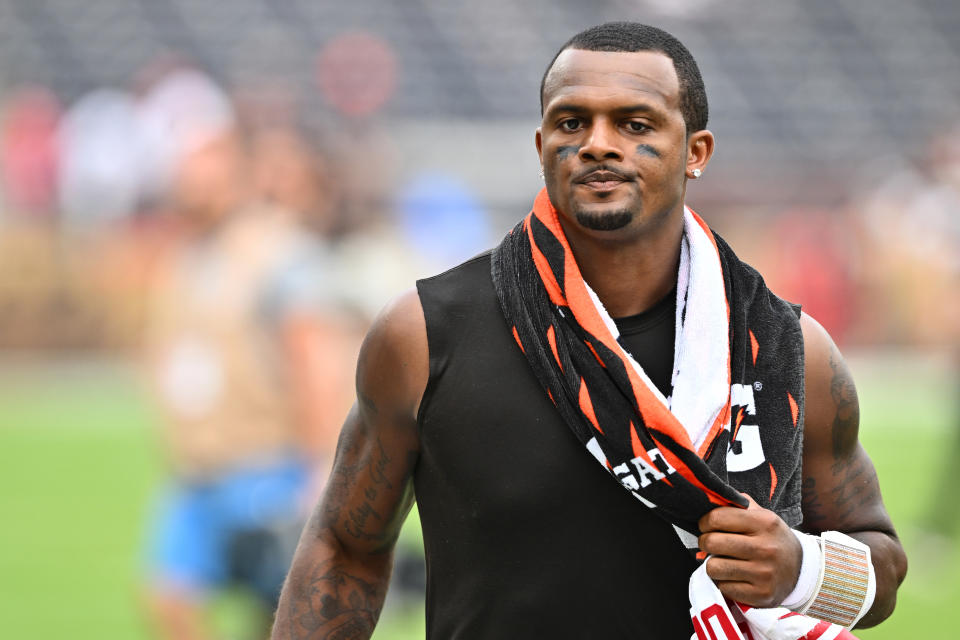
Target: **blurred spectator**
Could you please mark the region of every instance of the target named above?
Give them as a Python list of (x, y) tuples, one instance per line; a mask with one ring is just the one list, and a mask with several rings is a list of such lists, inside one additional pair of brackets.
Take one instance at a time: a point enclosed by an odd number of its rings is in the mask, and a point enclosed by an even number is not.
[(210, 136), (234, 125), (235, 115), (228, 97), (212, 80), (202, 73), (183, 65), (174, 64), (171, 68), (165, 69), (144, 88), (137, 107), (137, 123), (142, 144), (141, 161), (143, 167), (141, 198), (148, 202), (162, 197), (170, 188), (177, 162), (185, 154), (207, 143)]
[(494, 241), (487, 216), (476, 197), (453, 175), (440, 171), (428, 171), (415, 176), (400, 190), (398, 211), (403, 237), (410, 248), (423, 264), (428, 272), (435, 273), (452, 267), (487, 249)]
[(296, 213), (311, 230), (323, 237), (327, 237), (333, 232), (336, 222), (334, 218), (338, 198), (327, 165), (320, 154), (303, 132), (287, 125), (268, 124), (257, 128), (252, 135), (251, 146), (254, 163), (252, 179), (256, 191), (264, 204), (272, 204)]
[(56, 134), (60, 112), (58, 101), (48, 90), (38, 87), (28, 87), (13, 94), (4, 106), (0, 128), (0, 170), (2, 174), (2, 186), (0, 190), (3, 194), (6, 206), (15, 213), (37, 216), (48, 216), (54, 212), (58, 158), (58, 149)]
[(771, 261), (776, 263), (775, 275), (778, 285), (777, 294), (803, 305), (804, 309), (828, 330), (835, 341), (842, 344), (850, 329), (856, 302), (856, 287), (852, 277), (852, 267), (856, 254), (856, 245), (851, 241), (853, 233), (844, 211), (829, 211), (805, 209), (792, 209), (781, 214), (772, 226), (772, 240), (775, 246)]
[(59, 193), (61, 215), (66, 223), (74, 228), (92, 231), (104, 224), (122, 219), (135, 211), (140, 197), (142, 178), (143, 143), (137, 115), (136, 103), (130, 94), (116, 89), (97, 89), (83, 97), (68, 110), (60, 124), (59, 139), (60, 150)]
[[(265, 631), (309, 504), (316, 498), (326, 474), (340, 421), (350, 405), (349, 369), (357, 347), (357, 329), (325, 304), (324, 282), (334, 280), (323, 244), (305, 231), (299, 218), (323, 198), (313, 182), (314, 170), (289, 133), (270, 132), (243, 141), (233, 127), (211, 127), (182, 153), (173, 176), (174, 208), (182, 218), (181, 236), (159, 270), (148, 331), (150, 379), (164, 414), (164, 438), (173, 475), (155, 511), (149, 550), (148, 599), (153, 620), (162, 637), (182, 639), (212, 637), (206, 605), (209, 596), (236, 584), (250, 590), (261, 603)], [(278, 163), (285, 171), (270, 171)]]
[(960, 153), (952, 141), (958, 133), (947, 133), (934, 139), (928, 147), (924, 160), (916, 166), (901, 163), (892, 170), (888, 167), (870, 166), (872, 175), (884, 175), (860, 200), (862, 204), (858, 211), (862, 228), (864, 255), (859, 276), (871, 299), (879, 334), (870, 336), (871, 341), (932, 347), (956, 346), (960, 337), (960, 229)]
[(898, 301), (911, 311), (911, 320), (918, 324), (917, 336), (924, 343), (938, 346), (952, 357), (955, 392), (949, 402), (953, 420), (953, 432), (943, 451), (941, 466), (921, 523), (925, 530), (922, 544), (928, 548), (919, 557), (941, 565), (942, 558), (933, 559), (936, 552), (946, 548), (956, 552), (960, 525), (960, 502), (956, 498), (956, 462), (960, 455), (960, 214), (960, 151), (955, 142), (960, 132), (960, 121), (931, 141), (927, 153), (925, 170), (914, 178), (899, 216), (893, 218), (893, 233), (898, 235), (897, 247), (884, 246), (898, 257), (894, 268), (904, 269), (912, 282)]

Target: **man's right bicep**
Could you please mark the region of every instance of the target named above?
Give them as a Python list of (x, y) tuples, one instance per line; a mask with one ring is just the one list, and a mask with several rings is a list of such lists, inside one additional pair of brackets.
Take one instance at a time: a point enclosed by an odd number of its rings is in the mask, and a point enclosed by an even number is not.
[(413, 503), (413, 473), (419, 453), (419, 434), (416, 415), (429, 372), (425, 323), (416, 291), (402, 296), (387, 308), (375, 322), (361, 348), (357, 371), (357, 399), (341, 430), (333, 467), (325, 490), (300, 540), (280, 601), (272, 638), (281, 639), (324, 637), (369, 637), (377, 620), (387, 587), (393, 548), (403, 521)]
[(313, 525), (332, 531), (345, 550), (354, 553), (378, 553), (392, 548), (404, 519), (413, 503), (412, 476), (419, 452), (419, 432), (416, 420), (417, 407), (428, 377), (428, 360), (425, 326), (418, 296), (413, 291), (395, 301), (376, 320), (361, 349), (356, 376), (357, 398), (341, 430), (333, 467), (324, 495), (314, 516)]

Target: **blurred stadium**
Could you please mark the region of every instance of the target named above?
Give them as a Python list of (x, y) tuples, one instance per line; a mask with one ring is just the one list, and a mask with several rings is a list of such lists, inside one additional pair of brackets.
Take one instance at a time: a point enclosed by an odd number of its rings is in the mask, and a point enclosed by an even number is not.
[[(912, 564), (893, 618), (861, 638), (956, 638), (951, 609), (960, 597), (959, 509), (950, 472), (960, 451), (960, 3), (953, 0), (794, 0), (767, 3), (709, 0), (512, 1), (102, 0), (0, 0), (0, 528), (0, 635), (11, 638), (150, 638), (142, 596), (143, 548), (152, 496), (169, 471), (164, 409), (151, 379), (150, 340), (157, 316), (155, 277), (190, 233), (191, 217), (213, 209), (285, 210), (295, 237), (311, 246), (311, 268), (293, 279), (293, 318), (316, 331), (292, 330), (293, 349), (312, 353), (281, 364), (281, 380), (297, 380), (298, 367), (311, 371), (306, 391), (324, 389), (323, 403), (288, 398), (325, 436), (317, 439), (318, 455), (330, 455), (330, 424), (342, 419), (358, 337), (377, 309), (418, 277), (435, 273), (490, 246), (526, 212), (540, 185), (532, 134), (539, 121), (537, 89), (545, 66), (561, 43), (584, 27), (610, 20), (638, 20), (666, 28), (690, 48), (704, 73), (718, 149), (707, 172), (688, 192), (689, 201), (783, 296), (800, 303), (829, 329), (849, 358), (861, 393), (861, 438), (876, 463), (887, 502)], [(401, 540), (403, 561), (377, 639), (424, 637), (416, 518)], [(215, 602), (216, 626), (229, 638), (256, 637), (247, 594), (229, 593)], [(228, 130), (241, 151), (242, 177), (197, 154)], [(194, 395), (209, 380), (191, 369), (184, 383)]]

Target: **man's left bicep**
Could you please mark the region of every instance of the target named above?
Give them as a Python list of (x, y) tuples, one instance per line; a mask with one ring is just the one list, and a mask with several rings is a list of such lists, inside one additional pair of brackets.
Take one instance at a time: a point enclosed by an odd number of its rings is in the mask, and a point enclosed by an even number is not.
[(808, 315), (800, 319), (804, 334), (805, 358), (805, 416), (803, 450), (802, 512), (805, 518), (800, 528), (807, 532), (839, 531), (856, 539), (870, 547), (875, 589), (871, 607), (856, 625), (863, 627), (874, 626), (889, 616), (895, 605), (897, 588), (906, 574), (906, 557), (882, 500), (877, 473), (871, 460), (859, 441), (859, 402), (850, 371), (827, 332)]
[(871, 530), (893, 533), (893, 527), (883, 505), (877, 474), (873, 464), (858, 438), (860, 413), (857, 391), (849, 368), (826, 331), (810, 317), (805, 315), (803, 321), (806, 355), (805, 378), (805, 394), (806, 398), (803, 455), (802, 509), (804, 515), (803, 530), (814, 533), (830, 530), (853, 532)]

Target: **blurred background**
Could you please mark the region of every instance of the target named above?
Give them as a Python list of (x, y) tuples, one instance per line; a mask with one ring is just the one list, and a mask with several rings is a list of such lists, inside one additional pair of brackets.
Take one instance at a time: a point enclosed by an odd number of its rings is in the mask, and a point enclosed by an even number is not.
[[(950, 611), (960, 597), (959, 510), (952, 471), (960, 449), (960, 7), (954, 0), (796, 0), (762, 3), (733, 0), (461, 1), (183, 0), (0, 0), (0, 635), (21, 638), (259, 638), (303, 515), (322, 487), (341, 421), (350, 405), (355, 352), (373, 314), (395, 293), (494, 244), (528, 209), (540, 185), (533, 133), (539, 122), (538, 85), (545, 66), (569, 35), (607, 20), (638, 20), (666, 28), (690, 48), (704, 73), (718, 149), (705, 176), (689, 186), (688, 200), (783, 297), (799, 302), (828, 328), (850, 360), (861, 396), (861, 439), (876, 462), (886, 502), (910, 554), (911, 568), (892, 619), (861, 638), (953, 637)], [(376, 638), (423, 638), (422, 555), (415, 513), (401, 539), (393, 587)]]

